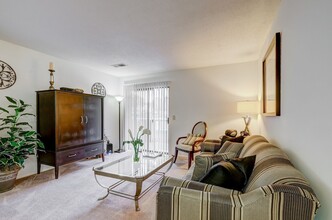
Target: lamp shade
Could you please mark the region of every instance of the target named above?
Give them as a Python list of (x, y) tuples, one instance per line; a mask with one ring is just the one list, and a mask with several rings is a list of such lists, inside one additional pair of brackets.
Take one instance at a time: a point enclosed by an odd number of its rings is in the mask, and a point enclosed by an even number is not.
[(125, 98), (122, 96), (114, 96), (115, 99), (119, 102), (120, 102)]
[(258, 114), (259, 112), (259, 102), (257, 101), (239, 101), (241, 102), (237, 102), (237, 113), (252, 114)]

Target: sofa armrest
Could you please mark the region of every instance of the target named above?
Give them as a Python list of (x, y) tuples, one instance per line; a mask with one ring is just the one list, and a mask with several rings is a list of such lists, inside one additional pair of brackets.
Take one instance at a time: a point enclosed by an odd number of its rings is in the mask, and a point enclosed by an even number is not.
[[(157, 220), (194, 220), (209, 219), (213, 220), (228, 219), (230, 218), (223, 218), (225, 214), (219, 213), (216, 215), (216, 213), (212, 213), (215, 216), (211, 216), (211, 206), (215, 210), (222, 208), (227, 201), (223, 202), (223, 197), (227, 198), (226, 196), (218, 195), (208, 192), (204, 192), (197, 190), (187, 188), (171, 186), (161, 186), (157, 194)], [(228, 204), (229, 209), (226, 210), (231, 210), (231, 204)]]
[(262, 187), (246, 193), (242, 193), (238, 191), (196, 182), (195, 181), (181, 180), (173, 178), (164, 178), (157, 195), (157, 220), (172, 219), (176, 220), (215, 219), (238, 219), (249, 220), (253, 219), (257, 220), (276, 219), (314, 219), (315, 214), (320, 205), (316, 197), (309, 192), (297, 186), (285, 185), (270, 185)]
[(320, 206), (321, 206), (319, 201), (316, 196), (316, 195), (301, 187), (297, 186), (281, 184), (272, 184), (274, 185), (269, 185), (261, 187), (260, 189), (263, 191), (264, 191), (265, 195), (266, 196), (277, 193), (282, 193), (290, 195), (302, 197), (311, 201), (315, 203), (316, 205), (315, 213)]

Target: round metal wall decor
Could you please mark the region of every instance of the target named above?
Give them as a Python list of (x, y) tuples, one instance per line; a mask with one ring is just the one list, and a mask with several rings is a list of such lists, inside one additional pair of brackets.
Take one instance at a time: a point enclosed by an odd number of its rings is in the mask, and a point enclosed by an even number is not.
[(2, 89), (6, 89), (10, 87), (15, 84), (16, 80), (16, 74), (13, 68), (8, 64), (3, 61), (0, 60), (0, 90)]
[(105, 88), (101, 83), (97, 82), (95, 83), (94, 83), (91, 89), (91, 93), (95, 95), (106, 96), (106, 90)]

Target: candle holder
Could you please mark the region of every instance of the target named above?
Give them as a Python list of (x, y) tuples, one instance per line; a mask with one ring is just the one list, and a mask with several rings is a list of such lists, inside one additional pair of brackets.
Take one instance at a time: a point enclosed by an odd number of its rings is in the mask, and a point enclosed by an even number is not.
[(53, 90), (56, 88), (53, 87), (54, 83), (54, 74), (52, 74), (56, 71), (52, 69), (49, 69), (50, 73), (50, 82), (49, 80), (50, 85), (49, 90)]

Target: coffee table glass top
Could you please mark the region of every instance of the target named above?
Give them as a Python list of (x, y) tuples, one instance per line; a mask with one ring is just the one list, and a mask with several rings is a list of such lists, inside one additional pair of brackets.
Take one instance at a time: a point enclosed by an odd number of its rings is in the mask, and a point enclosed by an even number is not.
[(145, 157), (141, 157), (139, 162), (133, 162), (133, 155), (126, 155), (125, 157), (115, 160), (103, 165), (98, 167), (94, 167), (93, 171), (94, 170), (96, 174), (105, 176), (116, 177), (140, 178), (144, 178), (149, 176), (153, 173), (173, 160), (173, 156), (166, 154), (161, 155), (155, 158)]

